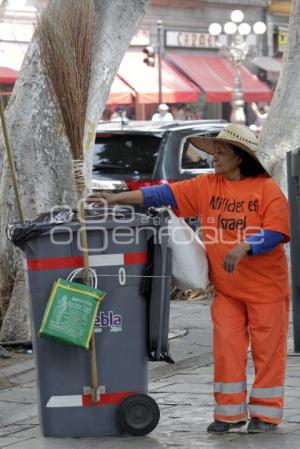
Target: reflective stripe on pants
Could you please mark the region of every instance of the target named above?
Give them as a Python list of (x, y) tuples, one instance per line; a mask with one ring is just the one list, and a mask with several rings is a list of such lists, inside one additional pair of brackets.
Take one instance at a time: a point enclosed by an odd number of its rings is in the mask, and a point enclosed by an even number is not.
[(282, 417), (285, 373), (286, 363), (286, 348), (288, 321), (288, 299), (269, 304), (247, 303), (216, 293), (211, 309), (214, 326), (215, 393), (216, 406), (214, 417), (219, 420), (235, 422), (247, 418), (245, 385), (247, 358), (247, 351), (251, 335), (251, 348), (256, 374), (249, 400), (249, 412), (251, 417), (258, 417), (268, 422), (279, 423)]
[(235, 416), (239, 416), (247, 413), (247, 405), (245, 401), (244, 403), (237, 405), (216, 405), (215, 409), (215, 413), (219, 415), (222, 415), (228, 417)]
[(252, 388), (250, 395), (250, 397), (255, 398), (266, 398), (264, 399), (272, 398), (283, 397), (284, 395), (284, 388), (285, 387), (281, 386), (279, 387), (259, 388)]
[(265, 406), (258, 406), (249, 404), (249, 408), (250, 416), (254, 416), (271, 419), (281, 420), (283, 415), (283, 410), (282, 408), (278, 408)]
[(241, 381), (243, 382), (239, 382), (227, 383), (219, 382), (214, 384), (214, 392), (217, 393), (219, 392), (223, 394), (228, 394), (241, 393), (245, 391), (247, 391), (247, 382), (245, 381)]

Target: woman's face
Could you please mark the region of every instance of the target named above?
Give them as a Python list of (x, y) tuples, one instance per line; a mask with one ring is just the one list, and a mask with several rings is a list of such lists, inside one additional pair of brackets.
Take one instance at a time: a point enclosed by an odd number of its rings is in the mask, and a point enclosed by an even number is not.
[(214, 142), (213, 165), (216, 173), (220, 173), (225, 175), (231, 173), (238, 172), (240, 171), (239, 167), (242, 161), (240, 157), (236, 154), (229, 144), (222, 142)]

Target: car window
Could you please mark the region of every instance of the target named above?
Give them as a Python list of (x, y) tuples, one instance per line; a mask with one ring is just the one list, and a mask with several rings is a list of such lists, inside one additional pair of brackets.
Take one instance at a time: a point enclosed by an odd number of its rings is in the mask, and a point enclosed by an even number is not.
[(105, 134), (96, 137), (93, 156), (93, 171), (97, 173), (119, 173), (139, 175), (152, 175), (155, 165), (161, 140), (160, 137), (146, 135), (110, 134)]
[(197, 148), (187, 139), (184, 144), (182, 153), (181, 162), (181, 168), (185, 170), (188, 169), (207, 169), (212, 168), (212, 156), (201, 150)]

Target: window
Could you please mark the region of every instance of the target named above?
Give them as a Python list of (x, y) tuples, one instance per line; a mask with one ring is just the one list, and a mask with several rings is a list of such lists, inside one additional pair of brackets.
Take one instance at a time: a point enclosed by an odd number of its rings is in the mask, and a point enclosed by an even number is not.
[(113, 134), (107, 134), (102, 136), (98, 134), (94, 148), (93, 163), (93, 171), (98, 174), (116, 173), (133, 175), (138, 176), (151, 176), (153, 173), (159, 149), (161, 138), (147, 135)]
[(205, 152), (197, 148), (187, 139), (184, 145), (182, 154), (181, 167), (183, 169), (209, 169), (213, 167), (212, 162), (212, 156)]

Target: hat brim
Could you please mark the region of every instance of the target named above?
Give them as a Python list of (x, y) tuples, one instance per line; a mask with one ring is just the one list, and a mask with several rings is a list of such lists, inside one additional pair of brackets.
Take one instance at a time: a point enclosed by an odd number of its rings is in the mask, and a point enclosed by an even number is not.
[(235, 140), (213, 137), (203, 137), (205, 138), (197, 137), (193, 137), (189, 139), (191, 143), (200, 150), (204, 151), (210, 154), (213, 154), (214, 150), (214, 143), (217, 142), (222, 142), (230, 144), (240, 148), (241, 149), (249, 154), (254, 158), (258, 161), (258, 159), (254, 151), (242, 143), (238, 142)]
[(222, 142), (227, 143), (239, 148), (247, 153), (255, 159), (261, 166), (266, 173), (270, 176), (270, 175), (263, 165), (261, 163), (254, 151), (242, 143), (235, 140), (225, 138), (211, 137), (191, 137), (189, 142), (198, 149), (210, 154), (214, 154), (214, 142)]

